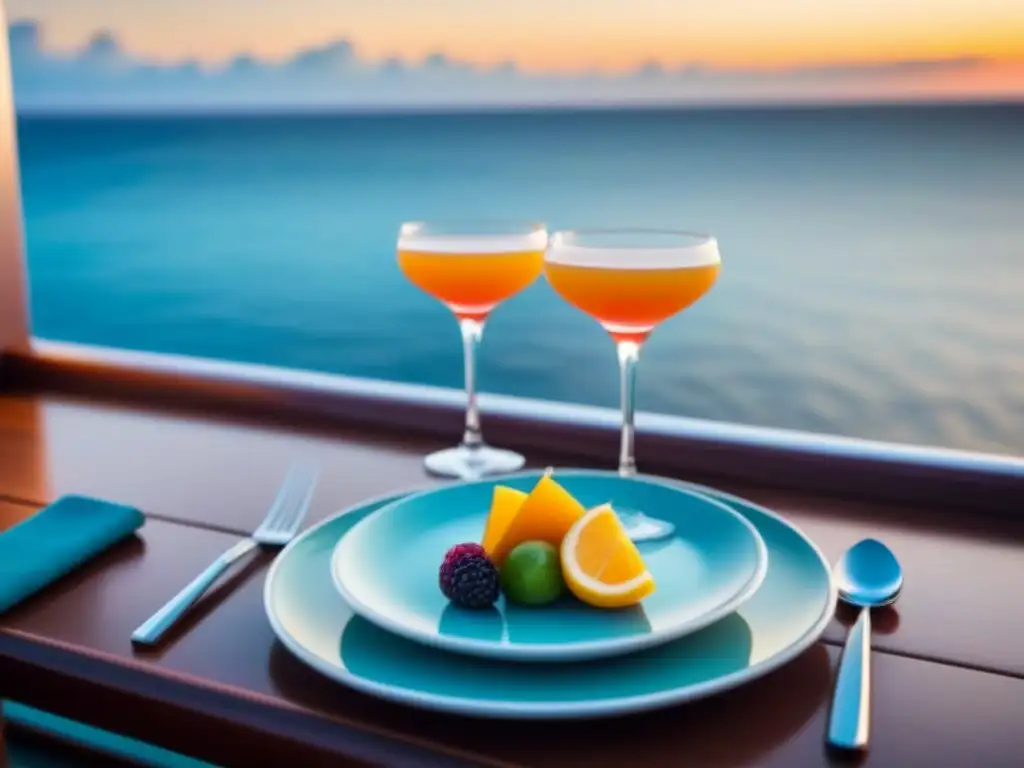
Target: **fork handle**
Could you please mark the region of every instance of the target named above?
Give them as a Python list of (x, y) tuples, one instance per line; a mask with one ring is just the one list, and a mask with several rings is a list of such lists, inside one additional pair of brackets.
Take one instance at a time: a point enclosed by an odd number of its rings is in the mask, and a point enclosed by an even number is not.
[(179, 620), (230, 566), (257, 546), (256, 542), (250, 539), (245, 539), (238, 542), (219, 557), (177, 594), (133, 632), (131, 638), (134, 643), (145, 645), (155, 645), (170, 628)]
[(828, 731), (828, 743), (837, 748), (849, 750), (864, 750), (868, 747), (870, 721), (871, 655), (871, 619), (870, 608), (862, 608), (859, 617), (849, 633), (841, 658), (836, 682)]

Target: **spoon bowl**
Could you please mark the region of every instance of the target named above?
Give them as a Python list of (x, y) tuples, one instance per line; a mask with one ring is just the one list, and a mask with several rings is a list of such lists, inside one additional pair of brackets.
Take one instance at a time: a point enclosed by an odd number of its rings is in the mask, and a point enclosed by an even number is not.
[(896, 601), (903, 587), (903, 576), (901, 566), (892, 551), (883, 543), (874, 539), (864, 539), (846, 551), (834, 568), (834, 575), (840, 599), (844, 602), (860, 608), (875, 608), (890, 605)]

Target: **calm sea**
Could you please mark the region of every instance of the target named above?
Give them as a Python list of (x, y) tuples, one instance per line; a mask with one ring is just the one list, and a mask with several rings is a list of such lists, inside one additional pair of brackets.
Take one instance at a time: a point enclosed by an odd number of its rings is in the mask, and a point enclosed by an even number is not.
[[(639, 401), (643, 409), (715, 419), (965, 448), (1024, 454), (1024, 106), (792, 110), (565, 112), (474, 115), (21, 119), (19, 129), (35, 330), (44, 337), (451, 386), (462, 384), (456, 323), (440, 306), (405, 283), (394, 262), (394, 237), (402, 219), (441, 217), (541, 218), (554, 227), (626, 225), (694, 228), (717, 233), (723, 253), (722, 279), (703, 301), (653, 334), (640, 368)], [(542, 281), (492, 315), (481, 355), (481, 384), (487, 391), (615, 406), (617, 381), (612, 345), (594, 323), (563, 304)]]

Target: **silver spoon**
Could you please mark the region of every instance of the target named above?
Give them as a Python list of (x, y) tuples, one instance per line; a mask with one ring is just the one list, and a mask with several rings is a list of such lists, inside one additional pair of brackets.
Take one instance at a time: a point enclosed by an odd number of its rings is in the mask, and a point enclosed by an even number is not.
[(861, 609), (858, 619), (850, 631), (841, 657), (834, 694), (828, 729), (828, 744), (842, 749), (861, 750), (866, 749), (869, 739), (870, 709), (870, 663), (871, 609), (890, 605), (895, 602), (903, 586), (903, 575), (900, 565), (892, 551), (879, 541), (872, 539), (865, 539), (848, 549), (833, 569), (839, 598), (842, 602)]

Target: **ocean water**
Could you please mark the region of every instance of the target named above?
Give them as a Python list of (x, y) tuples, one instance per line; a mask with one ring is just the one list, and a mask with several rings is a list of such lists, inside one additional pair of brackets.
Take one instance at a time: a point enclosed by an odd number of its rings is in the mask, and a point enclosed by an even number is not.
[[(553, 228), (620, 225), (687, 228), (714, 232), (719, 237), (724, 265), (719, 282), (701, 302), (657, 330), (643, 352), (638, 385), (639, 406), (645, 410), (854, 436), (1022, 454), (1024, 445), (1024, 106), (983, 107), (567, 112), (455, 115), (91, 118), (21, 117), (19, 137), (35, 332), (42, 337), (460, 387), (460, 347), (455, 322), (441, 306), (406, 283), (395, 264), (394, 239), (401, 220), (439, 217), (542, 218)], [(480, 362), (481, 387), (487, 391), (612, 406), (618, 403), (613, 345), (594, 322), (562, 303), (542, 280), (494, 312), (486, 332)]]

